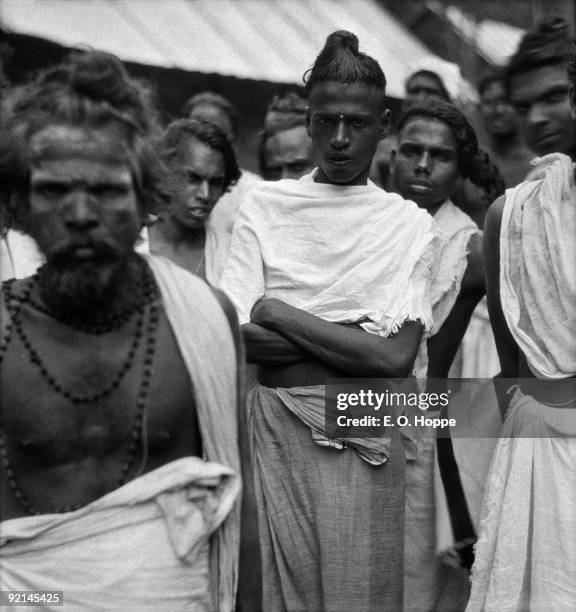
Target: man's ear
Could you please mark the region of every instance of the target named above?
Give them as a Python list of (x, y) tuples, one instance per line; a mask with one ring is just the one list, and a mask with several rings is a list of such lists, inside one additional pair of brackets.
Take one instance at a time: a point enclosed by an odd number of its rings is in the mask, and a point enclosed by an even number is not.
[(571, 114), (572, 118), (576, 120), (576, 89), (574, 85), (572, 85), (569, 89), (569, 101)]
[(380, 119), (380, 128), (379, 139), (381, 140), (385, 138), (389, 135), (391, 126), (391, 113), (389, 109), (385, 109), (383, 113), (381, 114)]

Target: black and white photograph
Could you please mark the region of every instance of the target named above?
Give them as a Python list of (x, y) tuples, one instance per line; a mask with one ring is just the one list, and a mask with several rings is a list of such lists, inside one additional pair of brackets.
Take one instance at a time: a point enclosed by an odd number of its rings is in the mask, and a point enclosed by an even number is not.
[(576, 3), (572, 0), (0, 0), (0, 609), (93, 612), (576, 612)]

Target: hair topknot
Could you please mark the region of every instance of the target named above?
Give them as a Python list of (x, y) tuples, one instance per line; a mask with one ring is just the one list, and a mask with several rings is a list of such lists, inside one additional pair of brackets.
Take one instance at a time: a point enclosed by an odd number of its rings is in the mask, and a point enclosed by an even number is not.
[(379, 64), (375, 59), (359, 50), (359, 42), (356, 34), (343, 30), (338, 30), (329, 35), (323, 48), (316, 59), (313, 67), (304, 73), (304, 80), (308, 93), (317, 84), (321, 82), (335, 82), (348, 84), (361, 83), (374, 86), (384, 91), (386, 84), (385, 76)]
[(326, 46), (333, 45), (343, 49), (349, 49), (354, 55), (358, 55), (359, 51), (359, 42), (357, 36), (350, 32), (344, 30), (340, 30), (334, 32), (327, 37)]
[(556, 16), (548, 16), (539, 22), (534, 30), (526, 33), (521, 40), (517, 50), (510, 59), (506, 71), (506, 80), (509, 85), (511, 77), (516, 74), (528, 71), (545, 65), (562, 64), (566, 61), (567, 55), (571, 43), (568, 23), (563, 18)]
[(51, 125), (63, 125), (87, 130), (110, 129), (120, 149), (125, 150), (142, 210), (148, 212), (156, 210), (170, 195), (167, 173), (156, 153), (156, 139), (160, 132), (157, 112), (152, 102), (150, 90), (130, 76), (119, 59), (108, 53), (88, 50), (72, 52), (61, 64), (42, 71), (34, 81), (10, 91), (4, 106), (4, 114), (0, 139), (0, 205), (24, 228), (29, 210), (29, 187), (30, 165), (28, 144), (33, 135)]

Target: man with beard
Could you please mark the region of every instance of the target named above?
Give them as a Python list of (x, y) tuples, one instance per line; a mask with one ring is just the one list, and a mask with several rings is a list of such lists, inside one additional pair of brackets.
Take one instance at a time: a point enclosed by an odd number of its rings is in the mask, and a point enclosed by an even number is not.
[(216, 125), (206, 121), (184, 119), (176, 121), (169, 126), (162, 139), (162, 156), (166, 163), (171, 166), (184, 186), (181, 197), (174, 198), (160, 213), (158, 223), (150, 228), (150, 253), (168, 257), (175, 263), (213, 284), (219, 280), (210, 276), (214, 268), (211, 264), (212, 251), (205, 252), (206, 234), (205, 226), (215, 205), (221, 197), (238, 179), (240, 175), (234, 151), (224, 132)]
[[(35, 83), (15, 93), (1, 139), (2, 199), (23, 208), (32, 235), (47, 259), (36, 276), (3, 284), (1, 305), (0, 380), (1, 417), (0, 426), (0, 589), (14, 591), (31, 589), (63, 592), (65, 604), (77, 608), (164, 610), (205, 609), (231, 610), (234, 606), (239, 534), (237, 498), (240, 486), (236, 420), (238, 368), (234, 316), (225, 298), (214, 295), (204, 282), (164, 259), (136, 255), (133, 248), (146, 215), (166, 201), (168, 180), (154, 150), (155, 119), (142, 89), (132, 82), (118, 59), (103, 53), (75, 54), (66, 63), (42, 73)], [(59, 601), (55, 596), (42, 601), (46, 610)]]

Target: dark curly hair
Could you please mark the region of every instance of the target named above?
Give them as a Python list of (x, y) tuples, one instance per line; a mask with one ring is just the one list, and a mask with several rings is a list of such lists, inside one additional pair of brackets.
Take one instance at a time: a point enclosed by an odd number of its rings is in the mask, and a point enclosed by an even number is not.
[(405, 125), (414, 118), (427, 118), (441, 121), (450, 127), (457, 143), (458, 167), (462, 176), (470, 181), (484, 191), (488, 204), (504, 193), (505, 183), (498, 169), (492, 162), (488, 154), (479, 148), (476, 134), (472, 126), (463, 114), (454, 105), (438, 100), (431, 100), (423, 104), (413, 105), (403, 114), (398, 123), (398, 134), (400, 134)]
[(304, 75), (304, 81), (307, 92), (311, 91), (315, 85), (321, 82), (333, 82), (349, 84), (360, 83), (371, 85), (385, 92), (386, 80), (384, 73), (377, 61), (370, 56), (359, 51), (359, 42), (357, 36), (347, 31), (341, 30), (329, 35), (323, 48), (316, 59), (314, 65)]
[(150, 94), (142, 85), (131, 78), (119, 59), (107, 53), (90, 51), (74, 52), (61, 64), (41, 72), (35, 80), (29, 84), (12, 90), (5, 101), (5, 114), (0, 136), (0, 205), (15, 224), (26, 228), (29, 207), (29, 172), (28, 143), (34, 134), (50, 125), (59, 124), (91, 129), (112, 128), (130, 153), (129, 160), (139, 205), (144, 213), (156, 212), (171, 195), (169, 174), (156, 153), (155, 143), (160, 131), (157, 115), (150, 101)]
[(521, 40), (517, 50), (510, 59), (505, 71), (505, 82), (508, 89), (513, 76), (547, 65), (562, 65), (566, 62), (571, 41), (567, 22), (563, 18), (556, 16), (549, 16), (540, 21), (535, 30), (526, 33)]
[(170, 124), (163, 135), (161, 142), (161, 156), (167, 164), (171, 164), (178, 156), (181, 143), (186, 139), (195, 139), (205, 144), (209, 147), (221, 153), (223, 157), (225, 170), (224, 184), (223, 186), (225, 191), (237, 182), (241, 175), (234, 150), (229, 140), (221, 129), (211, 122), (191, 119), (179, 119)]

